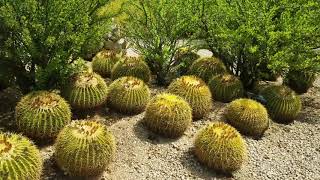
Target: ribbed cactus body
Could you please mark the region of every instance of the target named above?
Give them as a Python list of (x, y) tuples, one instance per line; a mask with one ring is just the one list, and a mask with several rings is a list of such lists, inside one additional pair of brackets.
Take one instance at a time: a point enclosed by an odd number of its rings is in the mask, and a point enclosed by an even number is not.
[(267, 103), (266, 105), (268, 112), (273, 120), (274, 120), (281, 123), (289, 123), (293, 121), (297, 116), (301, 110), (301, 106), (302, 106), (300, 97), (292, 90), (289, 88), (285, 86), (280, 86), (273, 85), (271, 86), (265, 87), (261, 93), (262, 96), (266, 99)]
[(96, 55), (93, 59), (92, 64), (92, 68), (94, 72), (95, 72), (103, 77), (110, 77), (111, 75), (111, 71), (112, 69), (119, 59), (119, 58), (115, 52), (110, 50), (105, 50), (96, 54)]
[(195, 140), (195, 154), (199, 161), (205, 164), (209, 167), (215, 170), (229, 173), (239, 169), (242, 165), (247, 159), (247, 150), (246, 143), (236, 129), (229, 125), (224, 123), (219, 122), (217, 123), (212, 123), (201, 129), (198, 133)]
[(210, 79), (212, 77), (226, 72), (226, 68), (224, 64), (218, 58), (212, 57), (205, 57), (197, 60), (191, 65), (189, 72), (190, 75), (194, 75), (200, 77), (203, 81), (208, 82)]
[(23, 136), (15, 134), (5, 133), (0, 133), (0, 179), (7, 180), (40, 180), (43, 164), (41, 157), (40, 152), (34, 144), (30, 140)]
[(151, 79), (151, 72), (148, 66), (144, 61), (142, 58), (136, 57), (126, 57), (117, 62), (112, 70), (111, 78), (114, 80), (124, 76), (131, 76), (136, 77), (142, 80), (146, 83), (148, 83)]
[(249, 99), (238, 99), (233, 101), (227, 106), (225, 116), (227, 120), (227, 122), (244, 134), (256, 137), (261, 137), (266, 130), (267, 130), (269, 126), (269, 122), (268, 113), (266, 109), (263, 105), (256, 101)]
[(42, 139), (47, 138), (52, 138), (56, 137), (60, 130), (67, 124), (71, 121), (71, 112), (69, 104), (65, 101), (62, 97), (55, 93), (46, 91), (35, 91), (30, 93), (23, 97), (16, 107), (15, 112), (15, 123), (18, 129), (26, 135), (30, 137), (38, 138)]
[(131, 114), (135, 114), (144, 111), (145, 107), (150, 99), (150, 91), (147, 85), (141, 80), (137, 78), (133, 77), (123, 77), (114, 81), (109, 87), (109, 97), (108, 99), (110, 107), (122, 113)]
[(106, 126), (97, 122), (93, 121), (85, 121), (74, 121), (70, 124), (65, 127), (59, 134), (56, 140), (55, 147), (55, 158), (58, 166), (64, 171), (68, 174), (72, 176), (88, 176), (97, 175), (103, 172), (115, 153), (116, 147), (115, 140), (112, 134), (107, 130)]
[(285, 83), (288, 86), (297, 93), (300, 94), (306, 93), (312, 86), (314, 82), (316, 79), (316, 74), (311, 72), (299, 71), (289, 71), (289, 72), (287, 75)]
[(204, 117), (209, 111), (212, 107), (212, 98), (210, 90), (203, 80), (195, 76), (183, 76), (173, 81), (169, 86), (167, 91), (170, 93), (178, 95), (185, 99), (190, 105), (193, 111), (193, 118), (195, 119), (199, 119)]
[(223, 75), (218, 75), (211, 78), (208, 85), (211, 91), (214, 100), (220, 101), (225, 103), (230, 102), (235, 99), (243, 97), (244, 93), (244, 88), (241, 81), (236, 77), (232, 75), (226, 74), (221, 74)]
[(154, 97), (148, 104), (146, 110), (145, 116), (143, 120), (144, 124), (152, 131), (167, 137), (176, 137), (181, 136), (190, 125), (192, 121), (192, 110), (188, 103), (182, 98), (178, 96), (172, 94), (164, 93), (165, 94), (160, 94)]
[(70, 82), (64, 90), (63, 95), (73, 108), (78, 109), (89, 109), (97, 107), (104, 104), (105, 103), (107, 99), (108, 89), (106, 83), (102, 77), (95, 73), (85, 72), (76, 75), (72, 78), (71, 78)]

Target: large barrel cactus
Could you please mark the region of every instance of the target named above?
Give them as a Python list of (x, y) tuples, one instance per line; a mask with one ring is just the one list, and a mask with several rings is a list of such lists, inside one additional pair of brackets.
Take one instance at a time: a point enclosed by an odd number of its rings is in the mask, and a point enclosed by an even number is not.
[(313, 84), (316, 79), (316, 74), (311, 72), (301, 71), (295, 71), (291, 70), (287, 75), (285, 82), (285, 84), (295, 91), (296, 93), (301, 94), (305, 93), (311, 88)]
[(123, 77), (114, 81), (109, 87), (109, 91), (108, 100), (110, 107), (122, 113), (133, 114), (139, 113), (143, 111), (150, 98), (150, 91), (147, 85), (141, 80), (137, 78), (133, 77)]
[(144, 124), (152, 131), (167, 137), (177, 137), (182, 135), (187, 128), (188, 128), (192, 121), (192, 110), (188, 103), (182, 98), (178, 96), (171, 94), (164, 93), (156, 96), (151, 100), (147, 106), (145, 116), (143, 120)]
[(266, 109), (263, 105), (256, 101), (249, 99), (238, 99), (233, 101), (227, 106), (225, 115), (227, 122), (240, 131), (241, 133), (255, 137), (261, 137), (266, 130), (267, 130), (269, 126), (269, 122), (268, 113)]
[(230, 173), (241, 168), (242, 164), (247, 160), (247, 148), (245, 142), (237, 130), (231, 126), (227, 124), (220, 122), (212, 123), (201, 129), (198, 133), (195, 140), (195, 154), (198, 159), (209, 167), (217, 171), (226, 173)]
[(30, 140), (23, 136), (15, 134), (7, 133), (0, 133), (0, 180), (40, 180), (41, 175), (43, 166), (43, 163), (41, 157), (40, 152), (34, 144)]
[(225, 103), (230, 102), (235, 99), (243, 97), (244, 93), (244, 88), (241, 81), (235, 76), (234, 75), (226, 74), (220, 74), (222, 75), (218, 75), (211, 78), (208, 85), (211, 91), (214, 100), (220, 101)]
[(103, 172), (115, 153), (116, 147), (115, 140), (112, 134), (107, 130), (106, 126), (97, 122), (93, 121), (88, 121), (83, 120), (79, 121), (74, 121), (70, 124), (65, 127), (59, 134), (56, 140), (55, 147), (55, 158), (58, 166), (64, 171), (68, 174), (72, 176), (90, 176), (99, 174)]
[(95, 73), (89, 72), (84, 72), (76, 75), (71, 78), (70, 82), (63, 91), (63, 95), (73, 108), (78, 109), (89, 109), (97, 107), (104, 104), (105, 103), (107, 99), (108, 89), (106, 83), (103, 78), (99, 75)]
[(212, 77), (226, 72), (226, 68), (222, 61), (217, 58), (213, 57), (205, 57), (197, 60), (191, 65), (189, 72), (190, 75), (194, 75), (199, 77), (206, 82), (208, 82), (210, 79)]
[(43, 91), (35, 91), (30, 93), (23, 97), (16, 107), (15, 112), (15, 123), (18, 129), (28, 136), (41, 139), (46, 138), (52, 138), (56, 137), (60, 130), (71, 121), (71, 112), (69, 104), (61, 97), (57, 94), (53, 92)]
[(141, 58), (137, 57), (126, 57), (117, 62), (112, 70), (111, 78), (114, 80), (124, 76), (131, 76), (136, 77), (143, 80), (146, 84), (147, 83), (151, 80), (151, 72), (148, 66), (145, 61)]
[(195, 76), (183, 76), (173, 81), (169, 86), (167, 91), (170, 93), (178, 95), (184, 98), (190, 105), (193, 111), (193, 116), (195, 119), (199, 119), (204, 117), (209, 111), (212, 107), (212, 96), (210, 90), (203, 80)]
[(114, 66), (119, 59), (119, 58), (115, 52), (111, 50), (105, 50), (96, 54), (96, 55), (93, 59), (92, 63), (92, 67), (93, 71), (97, 73), (103, 77), (110, 77), (111, 75), (111, 71)]
[(300, 97), (292, 90), (289, 87), (285, 86), (280, 86), (272, 85), (272, 86), (265, 87), (261, 93), (261, 94), (265, 99), (267, 102), (266, 106), (269, 113), (272, 119), (278, 122), (283, 123), (290, 123), (296, 118), (300, 111), (302, 106)]

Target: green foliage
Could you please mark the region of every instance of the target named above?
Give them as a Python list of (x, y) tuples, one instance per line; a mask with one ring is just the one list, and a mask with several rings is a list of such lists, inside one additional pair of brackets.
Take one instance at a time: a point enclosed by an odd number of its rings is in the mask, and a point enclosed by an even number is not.
[(118, 55), (113, 51), (111, 51), (105, 50), (100, 52), (93, 58), (92, 65), (93, 71), (97, 73), (103, 77), (110, 77), (111, 75), (111, 71), (114, 66), (119, 59)]
[(132, 114), (136, 114), (142, 112), (145, 108), (150, 99), (150, 91), (147, 85), (141, 80), (137, 78), (133, 77), (123, 77), (114, 81), (109, 87), (109, 91), (108, 100), (110, 107), (122, 113)]
[(312, 72), (304, 71), (299, 71), (291, 70), (291, 72), (290, 70), (286, 76), (285, 83), (285, 84), (295, 91), (296, 93), (301, 94), (305, 93), (307, 92), (309, 88), (311, 88), (313, 84), (316, 79), (316, 74)]
[(285, 86), (281, 86), (271, 85), (271, 86), (264, 88), (261, 93), (264, 98), (265, 98), (267, 102), (266, 106), (271, 117), (274, 120), (281, 123), (289, 123), (293, 121), (301, 111), (301, 106), (302, 106), (300, 97), (292, 90), (289, 88)]
[(87, 72), (84, 72), (77, 74), (72, 77), (69, 82), (64, 89), (62, 93), (63, 95), (73, 108), (78, 109), (89, 109), (97, 107), (104, 104), (106, 102), (108, 93), (108, 88), (106, 83), (103, 78), (99, 75), (95, 73)]
[(79, 57), (82, 57), (98, 48), (103, 37), (110, 27), (110, 19), (99, 15), (99, 9), (106, 4), (109, 0), (58, 0), (50, 1), (28, 0), (23, 1), (9, 0), (0, 0), (0, 66), (5, 68), (5, 72), (0, 72), (0, 74), (7, 74), (17, 78), (15, 82), (26, 91), (36, 88), (45, 89), (49, 89), (63, 84), (70, 75), (81, 70), (81, 67), (77, 61)]
[(183, 48), (179, 48), (176, 52), (174, 57), (176, 65), (175, 69), (178, 71), (178, 75), (186, 75), (189, 70), (190, 66), (194, 63), (193, 62), (200, 58), (200, 57), (194, 50), (189, 47), (185, 47)]
[(256, 137), (261, 137), (266, 130), (267, 130), (269, 126), (269, 122), (268, 113), (265, 107), (261, 104), (260, 103), (250, 99), (238, 99), (233, 101), (227, 106), (225, 116), (228, 123), (237, 129), (242, 133), (248, 135)]
[(182, 98), (172, 94), (164, 93), (156, 96), (151, 100), (147, 106), (145, 116), (143, 120), (144, 124), (152, 131), (167, 137), (177, 137), (183, 135), (186, 129), (191, 125), (192, 119), (192, 110), (189, 104)]
[(230, 102), (235, 99), (240, 98), (244, 96), (244, 89), (241, 81), (235, 76), (228, 74), (220, 74), (222, 75), (218, 75), (211, 78), (208, 85), (211, 91), (214, 100), (220, 101), (225, 103)]
[(85, 120), (75, 121), (65, 127), (59, 134), (56, 140), (55, 147), (55, 158), (58, 165), (61, 169), (67, 173), (72, 176), (90, 176), (97, 175), (103, 172), (111, 160), (115, 153), (116, 149), (116, 145), (114, 137), (108, 130), (106, 126), (98, 122)]
[(181, 96), (183, 98), (189, 103), (193, 111), (193, 118), (196, 119), (200, 119), (202, 118), (209, 112), (213, 105), (212, 102), (212, 96), (209, 87), (199, 78), (195, 76), (183, 76), (173, 81), (169, 86), (167, 91), (170, 93)]
[(55, 138), (61, 129), (71, 121), (71, 110), (69, 104), (61, 97), (59, 95), (52, 92), (44, 91), (35, 91), (30, 93), (23, 97), (17, 105), (15, 111), (15, 122), (18, 129), (28, 136), (31, 137), (43, 139), (48, 138)]
[(174, 0), (176, 1), (168, 0), (150, 0), (146, 1), (132, 1), (129, 5), (129, 9), (126, 13), (128, 14), (128, 20), (124, 27), (124, 31), (127, 37), (133, 42), (135, 47), (143, 54), (152, 72), (157, 75), (157, 84), (168, 84), (169, 81), (167, 76), (174, 66), (175, 62), (174, 56), (178, 48), (188, 45), (191, 39), (186, 40), (184, 43), (179, 42), (185, 35), (187, 33), (194, 30), (197, 17), (192, 14), (190, 10), (192, 9), (192, 0)]
[(247, 150), (246, 143), (236, 129), (229, 125), (221, 122), (215, 122), (217, 123), (212, 123), (201, 129), (198, 133), (195, 140), (195, 154), (200, 161), (215, 170), (224, 172), (229, 173), (234, 171), (240, 169), (241, 165), (247, 160)]
[(143, 60), (142, 58), (138, 57), (124, 57), (124, 58), (117, 62), (112, 70), (111, 76), (112, 80), (114, 80), (124, 76), (131, 76), (136, 77), (142, 80), (146, 83), (148, 83), (151, 79), (151, 74), (150, 70), (148, 66)]
[(0, 132), (0, 179), (7, 180), (24, 180), (28, 179), (33, 180), (40, 180), (43, 164), (40, 152), (34, 144), (27, 138), (17, 134), (5, 133)]
[(200, 24), (206, 33), (207, 41), (211, 49), (215, 56), (220, 57), (229, 70), (239, 77), (243, 83), (246, 89), (251, 89), (261, 77), (261, 73), (266, 67), (276, 74), (286, 71), (290, 68), (297, 69), (308, 69), (316, 72), (320, 70), (320, 56), (316, 54), (313, 49), (320, 46), (320, 30), (318, 26), (320, 22), (320, 2), (315, 0), (310, 1), (300, 0), (284, 0), (280, 1), (268, 0), (253, 1), (249, 0), (194, 0), (198, 3), (199, 15), (202, 20)]

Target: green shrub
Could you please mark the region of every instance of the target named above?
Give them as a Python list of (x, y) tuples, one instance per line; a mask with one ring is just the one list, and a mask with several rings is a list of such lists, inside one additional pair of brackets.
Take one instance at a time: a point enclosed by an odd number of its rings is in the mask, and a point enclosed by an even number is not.
[(289, 71), (287, 75), (285, 80), (285, 84), (295, 91), (296, 93), (301, 94), (305, 93), (311, 88), (313, 84), (316, 79), (316, 74), (312, 72), (304, 71), (296, 71), (292, 70), (294, 71)]
[(105, 51), (101, 51), (98, 53), (96, 55), (93, 59), (92, 63), (92, 67), (93, 71), (97, 73), (103, 77), (111, 77), (111, 71), (112, 69), (119, 59), (119, 58), (115, 52), (113, 51), (103, 50)]

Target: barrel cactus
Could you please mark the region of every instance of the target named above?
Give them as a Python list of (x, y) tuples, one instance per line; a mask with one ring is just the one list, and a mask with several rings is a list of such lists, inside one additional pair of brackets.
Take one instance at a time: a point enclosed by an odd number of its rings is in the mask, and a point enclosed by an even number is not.
[(71, 78), (70, 84), (67, 85), (63, 92), (64, 97), (66, 98), (73, 108), (78, 109), (89, 109), (97, 107), (104, 104), (105, 103), (107, 99), (108, 89), (106, 83), (103, 78), (99, 75), (95, 73), (89, 72), (84, 72), (76, 75)]
[(136, 57), (126, 57), (117, 62), (112, 70), (111, 78), (114, 80), (124, 76), (131, 76), (136, 77), (143, 80), (146, 84), (147, 83), (151, 80), (151, 72), (148, 66), (144, 61), (142, 58)]
[(212, 96), (210, 91), (207, 85), (199, 78), (195, 76), (182, 76), (171, 83), (168, 88), (168, 92), (174, 94), (178, 95), (184, 98), (190, 105), (193, 111), (193, 116), (195, 119), (199, 119), (204, 117), (212, 107)]
[(93, 71), (97, 73), (103, 77), (110, 77), (111, 75), (111, 71), (114, 66), (119, 59), (119, 58), (115, 52), (110, 50), (105, 50), (96, 54), (96, 55), (93, 59), (92, 63), (92, 67)]
[(0, 133), (0, 179), (7, 180), (40, 180), (43, 164), (41, 157), (40, 152), (34, 144), (30, 140), (23, 136), (17, 134), (7, 133)]
[(147, 106), (145, 116), (143, 120), (144, 124), (152, 131), (167, 137), (172, 137), (174, 138), (182, 135), (192, 122), (192, 110), (189, 104), (182, 98), (172, 94), (164, 93), (154, 97)]
[(238, 99), (233, 101), (227, 106), (225, 115), (227, 122), (244, 134), (255, 137), (261, 137), (266, 130), (267, 130), (269, 126), (269, 122), (268, 113), (266, 109), (263, 105), (256, 101), (249, 99)]
[(185, 47), (183, 48), (179, 48), (175, 54), (174, 58), (176, 63), (178, 64), (179, 68), (178, 67), (179, 74), (183, 75), (187, 74), (189, 68), (192, 64), (195, 61), (201, 57), (190, 48), (189, 47)]
[(110, 107), (122, 113), (133, 114), (139, 113), (143, 111), (150, 98), (150, 91), (147, 85), (141, 80), (137, 78), (133, 77), (123, 77), (114, 81), (109, 87), (109, 96), (108, 100)]
[(56, 137), (60, 130), (71, 121), (71, 112), (69, 104), (60, 96), (54, 92), (42, 91), (35, 91), (30, 93), (23, 97), (17, 105), (15, 111), (15, 123), (18, 129), (26, 135), (32, 137), (41, 139), (48, 138), (52, 138)]
[(226, 68), (224, 64), (218, 58), (212, 57), (205, 57), (197, 60), (191, 65), (189, 72), (190, 75), (194, 75), (199, 77), (206, 82), (208, 82), (210, 79), (212, 77), (226, 72)]
[(235, 99), (243, 97), (244, 93), (244, 88), (241, 81), (235, 76), (234, 75), (226, 74), (220, 74), (222, 75), (218, 75), (211, 78), (208, 85), (211, 91), (214, 100), (220, 101), (225, 103), (230, 102)]
[(285, 84), (296, 92), (296, 93), (301, 94), (305, 93), (311, 88), (313, 84), (316, 79), (316, 74), (311, 72), (301, 71), (292, 71), (291, 69), (287, 75), (285, 82)]
[(246, 144), (240, 134), (236, 129), (229, 125), (221, 122), (215, 122), (217, 123), (212, 123), (200, 130), (196, 137), (195, 142), (195, 154), (199, 161), (205, 164), (209, 167), (217, 171), (227, 173), (231, 173), (241, 168), (242, 164), (247, 160), (247, 149)]
[(296, 118), (300, 111), (302, 105), (300, 97), (292, 90), (286, 86), (280, 86), (272, 85), (272, 86), (265, 87), (261, 93), (261, 95), (265, 98), (267, 102), (266, 106), (269, 113), (272, 119), (278, 122), (283, 123), (290, 123)]
[(115, 153), (116, 147), (115, 140), (112, 134), (108, 131), (106, 126), (95, 121), (85, 120), (79, 121), (74, 121), (65, 127), (59, 134), (56, 140), (55, 147), (55, 157), (57, 165), (64, 171), (68, 174), (72, 176), (90, 176), (99, 174), (103, 172)]

